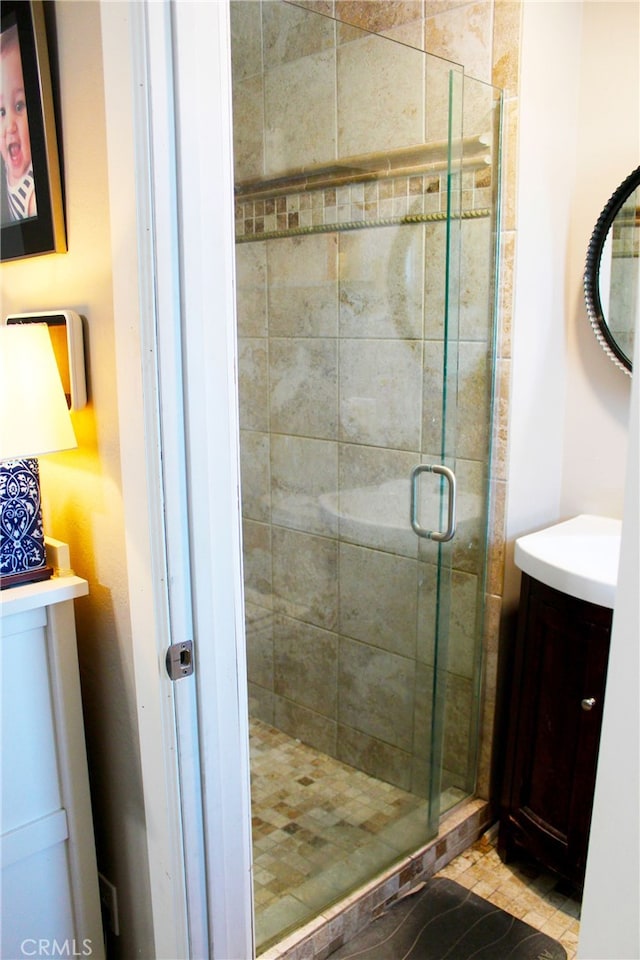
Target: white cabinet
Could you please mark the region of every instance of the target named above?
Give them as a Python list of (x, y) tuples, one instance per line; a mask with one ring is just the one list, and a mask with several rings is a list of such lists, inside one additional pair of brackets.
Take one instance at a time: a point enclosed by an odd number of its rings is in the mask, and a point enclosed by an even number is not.
[(1, 750), (1, 880), (2, 928), (0, 954), (4, 960), (35, 956), (89, 956), (98, 960), (104, 959), (104, 949), (78, 669), (73, 599), (88, 594), (88, 583), (76, 576), (65, 576), (0, 592), (0, 637), (2, 653)]

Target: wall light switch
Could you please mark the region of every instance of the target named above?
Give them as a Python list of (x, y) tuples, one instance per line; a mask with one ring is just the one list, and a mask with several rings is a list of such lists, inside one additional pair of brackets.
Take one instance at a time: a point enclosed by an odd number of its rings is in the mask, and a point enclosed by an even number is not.
[(47, 323), (68, 405), (71, 410), (77, 410), (83, 407), (87, 402), (82, 320), (78, 314), (71, 310), (61, 309), (61, 310), (9, 315), (6, 319), (7, 324)]

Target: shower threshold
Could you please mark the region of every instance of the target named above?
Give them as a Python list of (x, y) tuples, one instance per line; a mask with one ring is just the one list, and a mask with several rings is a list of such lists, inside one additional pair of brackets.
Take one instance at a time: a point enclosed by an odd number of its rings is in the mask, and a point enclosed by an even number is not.
[[(433, 873), (473, 842), (487, 824), (487, 803), (467, 799), (461, 791), (451, 790), (445, 804), (452, 809), (443, 819), (438, 837), (424, 846), (427, 800), (371, 777), (305, 745), (261, 721), (251, 719), (251, 746), (254, 895), (257, 951), (261, 960), (325, 956), (329, 941), (336, 950), (339, 938), (352, 935), (371, 918), (371, 910), (397, 895), (400, 890)], [(310, 938), (319, 942), (310, 953)]]

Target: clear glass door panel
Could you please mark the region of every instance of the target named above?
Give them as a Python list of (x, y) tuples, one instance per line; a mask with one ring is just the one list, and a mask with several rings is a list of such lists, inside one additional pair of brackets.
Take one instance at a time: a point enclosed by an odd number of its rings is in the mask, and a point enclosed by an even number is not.
[[(444, 464), (456, 470), (460, 314), (456, 290), (461, 274), (461, 241), (466, 211), (462, 169), (483, 166), (481, 137), (462, 141), (463, 70), (408, 46), (287, 4), (232, 2), (240, 408), (248, 660), (251, 712), (256, 724), (255, 795), (274, 778), (280, 790), (291, 775), (295, 791), (276, 810), (254, 807), (256, 877), (262, 876), (263, 846), (284, 830), (312, 846), (314, 816), (326, 822), (315, 838), (325, 852), (333, 843), (344, 859), (304, 873), (272, 903), (268, 880), (256, 882), (258, 941), (266, 945), (288, 928), (276, 919), (285, 900), (291, 901), (290, 926), (318, 912), (318, 885), (327, 882), (327, 901), (338, 899), (425, 842), (437, 831), (441, 783), (439, 765), (446, 750), (450, 593), (455, 581), (455, 540), (441, 546), (417, 536), (411, 521), (411, 476), (416, 466)], [(415, 507), (421, 527), (441, 531), (448, 515), (448, 482), (435, 473), (420, 474)], [(351, 801), (327, 800), (310, 809), (307, 798), (320, 790), (320, 771), (330, 770), (333, 785), (353, 770)], [(295, 744), (316, 751), (276, 772), (266, 743), (274, 737), (281, 757)]]
[[(481, 700), (480, 696), (488, 554), (488, 532), (492, 462), (492, 432), (496, 362), (497, 275), (499, 236), (500, 138), (502, 97), (498, 89), (465, 76), (461, 91), (452, 76), (451, 107), (453, 143), (459, 130), (466, 150), (460, 158), (452, 150), (451, 211), (448, 239), (448, 296), (445, 313), (447, 329), (443, 347), (433, 342), (437, 366), (442, 348), (445, 384), (442, 422), (433, 420), (429, 442), (434, 446), (440, 429), (443, 440), (442, 460), (453, 467), (457, 480), (456, 537), (438, 548), (438, 576), (448, 589), (437, 594), (436, 629), (426, 631), (426, 643), (434, 642), (433, 661), (439, 674), (434, 688), (433, 771), (431, 782), (431, 811), (434, 819), (453, 805), (475, 790), (479, 742)], [(434, 547), (424, 543), (422, 557), (430, 564), (436, 563)], [(473, 157), (466, 156), (471, 144), (481, 147)]]

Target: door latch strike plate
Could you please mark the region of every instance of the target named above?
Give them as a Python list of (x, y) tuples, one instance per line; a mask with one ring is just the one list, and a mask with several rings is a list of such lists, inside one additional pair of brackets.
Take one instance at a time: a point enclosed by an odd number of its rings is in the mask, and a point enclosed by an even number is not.
[(171, 645), (167, 650), (165, 661), (167, 672), (171, 680), (175, 681), (191, 675), (193, 672), (193, 646), (192, 641), (185, 641)]

